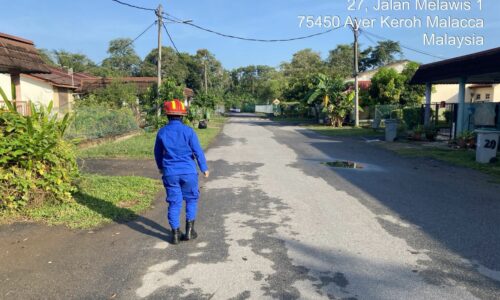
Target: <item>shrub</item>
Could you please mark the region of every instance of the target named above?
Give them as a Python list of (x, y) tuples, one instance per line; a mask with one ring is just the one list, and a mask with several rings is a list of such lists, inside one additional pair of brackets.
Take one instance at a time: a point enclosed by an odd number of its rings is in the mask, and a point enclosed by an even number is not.
[(447, 124), (450, 124), (452, 120), (453, 116), (453, 112), (451, 111), (445, 111), (443, 114), (444, 117)]
[(132, 111), (130, 108), (112, 109), (95, 105), (97, 106), (81, 106), (76, 109), (74, 120), (69, 127), (65, 137), (71, 139), (82, 139), (86, 140), (118, 135), (139, 129)]
[(410, 131), (420, 124), (421, 118), (421, 108), (416, 107), (414, 108), (404, 108), (403, 111), (403, 119), (407, 126)]
[(72, 199), (71, 192), (76, 191), (73, 182), (78, 175), (78, 169), (74, 152), (72, 146), (62, 138), (70, 120), (68, 113), (63, 119), (57, 119), (57, 115), (51, 113), (52, 107), (52, 102), (48, 108), (31, 106), (32, 116), (22, 116), (10, 102), (5, 100), (8, 110), (0, 110), (0, 210), (10, 209), (19, 209), (27, 205), (37, 205), (47, 202), (61, 203)]

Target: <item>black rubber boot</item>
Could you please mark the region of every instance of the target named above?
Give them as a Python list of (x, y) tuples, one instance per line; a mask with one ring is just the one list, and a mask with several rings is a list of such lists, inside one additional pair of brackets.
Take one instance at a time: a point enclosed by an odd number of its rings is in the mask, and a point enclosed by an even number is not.
[(195, 230), (194, 229), (194, 225), (195, 221), (194, 220), (192, 221), (186, 221), (186, 233), (182, 236), (182, 240), (185, 241), (193, 240), (197, 238), (197, 234)]
[(175, 245), (180, 243), (181, 233), (180, 229), (172, 229), (172, 236), (171, 243)]

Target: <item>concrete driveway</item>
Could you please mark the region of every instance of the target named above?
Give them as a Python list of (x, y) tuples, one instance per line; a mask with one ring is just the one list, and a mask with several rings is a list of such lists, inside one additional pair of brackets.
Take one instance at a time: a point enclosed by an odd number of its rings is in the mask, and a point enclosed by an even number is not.
[[(155, 208), (134, 222), (110, 226), (92, 233), (69, 231), (63, 228), (49, 229), (36, 225), (0, 226), (0, 298), (19, 298), (214, 299), (490, 299), (500, 299), (500, 186), (492, 183), (490, 178), (474, 171), (453, 167), (431, 160), (402, 158), (357, 138), (327, 138), (298, 127), (286, 126), (247, 116), (232, 118), (207, 154), (212, 175), (209, 180), (202, 180), (202, 198), (197, 226), (200, 236), (197, 240), (175, 246), (165, 242), (169, 233), (165, 229), (163, 195), (159, 195)], [(363, 169), (334, 169), (321, 163), (337, 159), (345, 159), (362, 163)], [(108, 161), (87, 161), (88, 170), (101, 171), (117, 167)], [(133, 162), (144, 176), (155, 176), (154, 164), (150, 162)], [(34, 240), (23, 241), (24, 236), (35, 236)]]

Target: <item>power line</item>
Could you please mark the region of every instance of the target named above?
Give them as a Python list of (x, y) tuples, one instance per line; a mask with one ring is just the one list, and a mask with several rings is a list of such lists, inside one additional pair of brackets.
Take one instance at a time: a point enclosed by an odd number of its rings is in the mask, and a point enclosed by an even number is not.
[[(130, 46), (131, 45), (142, 36), (158, 22), (156, 20), (144, 30), (136, 37), (124, 46), (120, 48), (123, 49), (124, 49)], [(102, 64), (102, 62), (106, 59), (104, 59), (97, 63), (97, 65)], [(114, 1), (116, 0), (112, 0)]]
[[(258, 42), (287, 42), (306, 39), (326, 34), (331, 32), (341, 27), (339, 27), (330, 29), (326, 31), (314, 34), (303, 36), (291, 38), (281, 39), (268, 39), (250, 38), (232, 35), (223, 33), (207, 28), (195, 24), (191, 22), (184, 21), (179, 18), (167, 13), (162, 13), (165, 15), (164, 19), (174, 23), (185, 24), (207, 32), (228, 38), (236, 39), (240, 40)], [(152, 8), (143, 7), (117, 0), (110, 0), (122, 5), (137, 9), (156, 12), (156, 10)]]
[(173, 40), (172, 37), (169, 32), (165, 24), (162, 21), (163, 28), (164, 28), (171, 43), (172, 43), (173, 47), (177, 53), (178, 54), (180, 55), (180, 53)]
[(155, 9), (151, 8), (149, 8), (138, 6), (121, 1), (117, 0), (110, 0), (112, 1), (122, 5), (137, 9), (149, 11), (155, 11)]
[[(410, 47), (406, 46), (407, 45), (400, 44), (401, 47), (405, 49), (419, 53), (425, 55), (435, 58), (443, 60), (446, 59), (446, 58), (432, 54), (427, 52)], [(365, 38), (367, 33), (367, 35), (370, 35), (380, 40), (391, 40), (379, 35), (374, 34), (369, 32), (365, 30), (360, 30), (365, 33)]]
[(378, 43), (372, 39), (369, 35), (365, 34), (365, 32), (361, 31), (361, 35), (363, 36), (370, 41), (373, 45), (377, 45)]
[(163, 14), (169, 18), (170, 18), (174, 20), (175, 20), (174, 23), (177, 22), (183, 22), (185, 21), (168, 13), (164, 12)]
[(173, 22), (174, 22), (191, 26), (203, 31), (204, 31), (224, 37), (229, 38), (247, 41), (258, 42), (268, 42), (266, 43), (275, 42), (287, 42), (312, 38), (318, 36), (327, 34), (341, 27), (339, 27), (330, 29), (326, 31), (314, 34), (303, 36), (291, 38), (281, 39), (268, 39), (250, 38), (232, 35), (233, 34), (227, 34), (223, 33), (207, 28), (195, 24), (191, 22), (181, 21), (177, 21), (168, 17), (163, 18)]
[[(123, 49), (124, 49), (130, 46), (131, 45), (148, 31), (153, 26), (158, 22), (155, 21), (150, 25), (136, 37), (128, 43), (122, 47), (120, 48)], [(103, 63), (107, 58), (104, 59), (96, 63), (95, 66), (97, 66), (97, 67)], [(53, 80), (69, 76), (69, 74), (67, 75), (60, 76), (53, 78), (50, 79)], [(67, 54), (63, 56), (65, 56), (69, 57), (71, 55)]]

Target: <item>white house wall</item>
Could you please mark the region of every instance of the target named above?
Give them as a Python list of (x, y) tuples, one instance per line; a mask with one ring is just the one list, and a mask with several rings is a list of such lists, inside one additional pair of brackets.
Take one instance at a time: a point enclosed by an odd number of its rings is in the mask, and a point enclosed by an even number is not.
[(54, 100), (54, 93), (52, 85), (26, 76), (21, 76), (21, 101), (31, 101), (36, 104), (41, 104), (47, 107), (50, 101)]
[[(431, 99), (431, 103), (439, 103), (443, 101), (450, 103), (458, 103), (458, 92), (459, 86), (454, 84), (445, 84), (441, 85), (433, 85), (433, 91)], [(485, 98), (486, 93), (489, 93), (491, 98), (489, 101), (494, 102), (500, 102), (500, 84), (493, 85), (493, 87), (484, 87), (472, 89), (469, 87), (474, 86), (470, 84), (466, 86), (465, 98), (465, 102), (467, 103), (471, 102), (471, 93), (477, 94), (481, 94), (481, 100), (476, 100), (476, 96), (474, 95), (474, 101), (486, 101)]]
[(493, 86), (493, 91), (492, 98), (494, 102), (500, 102), (500, 84), (497, 84)]
[(446, 102), (447, 103), (458, 103), (458, 89), (459, 89), (458, 85), (449, 84), (449, 85), (445, 84), (443, 85), (433, 85), (433, 92), (431, 96), (431, 102), (434, 103)]
[(8, 100), (12, 100), (12, 90), (11, 79), (10, 74), (0, 73), (0, 87), (2, 88), (6, 95), (8, 99)]
[[(482, 88), (477, 88), (469, 90), (471, 92), (467, 95), (466, 93), (466, 98), (468, 95), (469, 99), (471, 97), (470, 93), (474, 93), (474, 101), (484, 101), (489, 102), (493, 101), (493, 94), (494, 90), (493, 87), (480, 87)], [(490, 94), (490, 99), (488, 100), (486, 100), (486, 94)], [(480, 95), (480, 99), (475, 98), (477, 97), (475, 96)]]

